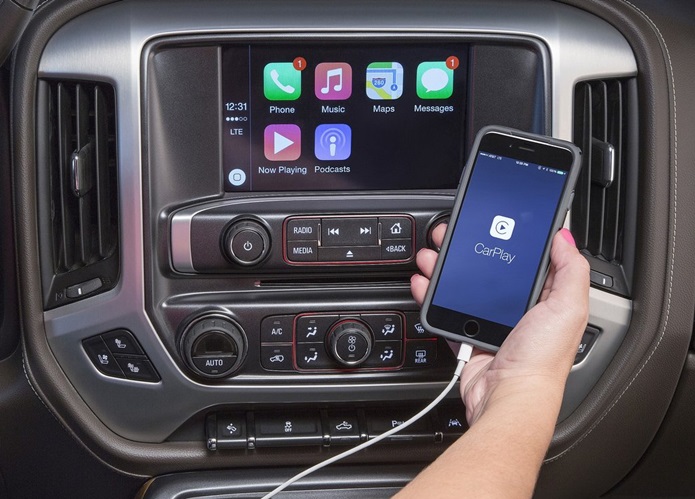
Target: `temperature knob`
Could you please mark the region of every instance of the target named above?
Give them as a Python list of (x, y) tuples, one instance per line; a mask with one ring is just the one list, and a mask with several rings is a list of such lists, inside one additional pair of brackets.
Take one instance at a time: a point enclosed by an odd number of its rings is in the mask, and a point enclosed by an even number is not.
[(351, 367), (356, 366), (366, 360), (371, 351), (373, 342), (371, 331), (367, 325), (360, 321), (352, 320), (341, 321), (333, 327), (329, 333), (329, 341), (331, 353), (337, 361), (343, 365)]

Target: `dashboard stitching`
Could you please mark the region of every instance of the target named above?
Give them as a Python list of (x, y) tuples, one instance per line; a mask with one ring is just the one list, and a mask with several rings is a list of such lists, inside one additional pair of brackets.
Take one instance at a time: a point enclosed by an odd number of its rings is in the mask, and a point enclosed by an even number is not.
[(559, 460), (575, 448), (597, 428), (627, 392), (649, 362), (659, 347), (664, 337), (667, 326), (669, 322), (672, 296), (674, 269), (677, 226), (677, 202), (678, 180), (678, 146), (677, 123), (677, 107), (675, 81), (673, 67), (669, 49), (663, 35), (654, 21), (641, 9), (627, 0), (620, 0), (631, 7), (643, 17), (650, 24), (661, 41), (668, 61), (673, 99), (674, 149), (674, 202), (671, 262), (669, 272), (669, 284), (667, 298), (666, 313), (663, 326), (656, 344), (649, 353), (647, 358), (624, 389), (591, 427), (576, 442), (556, 456), (545, 461), (549, 463)]
[(99, 462), (110, 470), (123, 476), (130, 477), (147, 478), (147, 476), (126, 473), (108, 463), (92, 452), (92, 450), (88, 447), (57, 417), (55, 413), (45, 402), (40, 394), (36, 390), (27, 371), (27, 364), (24, 349), (22, 347), (22, 369), (26, 380), (34, 395), (41, 403), (47, 411), (59, 425), (78, 445), (80, 447), (85, 450)]

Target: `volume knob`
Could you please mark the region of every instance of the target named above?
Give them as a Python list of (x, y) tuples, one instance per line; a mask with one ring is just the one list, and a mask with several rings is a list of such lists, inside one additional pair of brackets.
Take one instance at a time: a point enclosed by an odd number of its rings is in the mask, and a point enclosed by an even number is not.
[(224, 243), (224, 247), (228, 257), (235, 263), (242, 266), (252, 266), (258, 264), (268, 255), (270, 248), (270, 238), (268, 232), (265, 227), (258, 222), (251, 220), (241, 220), (233, 223), (225, 235)]

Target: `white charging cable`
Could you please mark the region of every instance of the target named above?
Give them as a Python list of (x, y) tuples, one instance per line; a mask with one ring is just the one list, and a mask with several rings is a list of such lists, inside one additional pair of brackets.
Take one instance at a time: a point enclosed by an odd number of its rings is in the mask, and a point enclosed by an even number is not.
[(263, 499), (269, 499), (295, 482), (320, 469), (358, 452), (387, 438), (399, 432), (413, 424), (426, 414), (440, 402), (451, 390), (459, 379), (462, 371), (465, 366), (469, 361), (471, 357), (473, 349), (471, 345), (463, 343), (457, 356), (458, 363), (453, 376), (451, 380), (444, 390), (428, 405), (423, 409), (412, 417), (400, 425), (389, 430), (378, 436), (344, 452), (323, 461), (299, 473), (282, 484), (261, 498)]

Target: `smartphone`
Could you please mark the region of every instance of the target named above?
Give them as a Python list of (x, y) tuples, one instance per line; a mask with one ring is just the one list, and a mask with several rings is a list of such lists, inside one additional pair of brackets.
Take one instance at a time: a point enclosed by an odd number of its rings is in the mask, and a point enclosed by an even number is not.
[(467, 164), (464, 169), (447, 231), (421, 311), (421, 320), (426, 329), (456, 341), (465, 341), (488, 351), (496, 351), (526, 311), (537, 302), (548, 270), (550, 246), (554, 234), (561, 228), (572, 200), (574, 189), (581, 163), (581, 151), (572, 143), (507, 128), (490, 126), (482, 129), (477, 136)]

